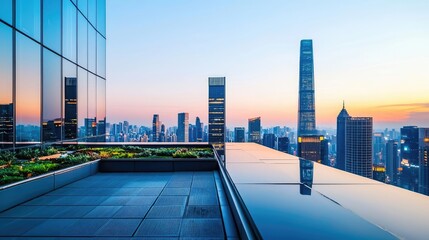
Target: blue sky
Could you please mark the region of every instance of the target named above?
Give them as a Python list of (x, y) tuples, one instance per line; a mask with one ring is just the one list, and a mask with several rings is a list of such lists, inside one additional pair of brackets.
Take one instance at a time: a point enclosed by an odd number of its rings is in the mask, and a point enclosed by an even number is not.
[(189, 112), (192, 123), (197, 115), (207, 123), (207, 77), (212, 76), (227, 76), (227, 122), (229, 126), (247, 126), (247, 118), (261, 116), (263, 126), (284, 125), (296, 127), (297, 116), (299, 41), (305, 38), (313, 38), (314, 45), (316, 101), (316, 118), (318, 127), (335, 127), (335, 121), (344, 99), (349, 113), (354, 116), (374, 116), (375, 127), (395, 127), (412, 124), (429, 127), (429, 73), (426, 69), (429, 65), (429, 1), (387, 1), (377, 0), (355, 1), (177, 1), (107, 0), (107, 115), (110, 122), (129, 120), (133, 123), (150, 125), (154, 113), (160, 114), (160, 119), (169, 126), (177, 124), (177, 112)]

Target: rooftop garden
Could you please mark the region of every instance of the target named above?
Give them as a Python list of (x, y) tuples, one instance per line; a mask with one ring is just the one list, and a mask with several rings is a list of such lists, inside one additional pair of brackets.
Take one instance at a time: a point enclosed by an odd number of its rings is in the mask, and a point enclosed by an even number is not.
[(108, 147), (87, 147), (78, 145), (67, 147), (51, 147), (43, 149), (33, 148), (22, 149), (15, 152), (5, 151), (0, 151), (0, 186), (20, 181), (39, 175), (53, 171), (88, 162), (98, 159), (145, 159), (180, 158), (213, 158), (214, 156), (212, 149), (207, 147), (197, 147), (193, 148), (173, 147), (150, 148), (134, 146)]

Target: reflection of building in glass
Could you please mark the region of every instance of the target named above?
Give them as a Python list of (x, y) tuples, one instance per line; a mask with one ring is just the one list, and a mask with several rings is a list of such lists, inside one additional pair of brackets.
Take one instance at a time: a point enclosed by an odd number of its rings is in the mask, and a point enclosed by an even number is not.
[(326, 143), (323, 135), (303, 135), (299, 137), (298, 138), (298, 156), (305, 159), (318, 162), (321, 163), (325, 159), (325, 155), (327, 156), (328, 149), (323, 149), (328, 147)]
[(13, 105), (14, 104), (11, 103), (7, 104), (1, 104), (0, 107), (0, 145), (13, 142)]
[(315, 111), (314, 84), (314, 74), (313, 51), (312, 40), (301, 40), (300, 55), (299, 83), (299, 94), (298, 117), (298, 136), (305, 134), (316, 134)]
[(256, 118), (252, 118), (248, 119), (248, 142), (252, 142), (259, 143), (261, 142), (261, 118), (259, 117), (254, 117)]
[(208, 142), (213, 145), (214, 148), (217, 149), (219, 154), (222, 155), (224, 154), (225, 135), (225, 96), (225, 89), (226, 81), (225, 77), (209, 77), (208, 82), (209, 88), (208, 105), (209, 109), (208, 124)]
[(95, 138), (91, 136), (96, 136), (97, 130), (97, 123), (95, 118), (86, 118), (85, 121), (85, 131), (87, 135), (87, 141), (95, 141)]
[[(83, 1), (66, 0), (60, 1), (17, 1), (1, 2), (0, 41), (0, 104), (2, 112), (0, 116), (0, 141), (5, 141), (14, 144), (40, 144), (46, 142), (58, 142), (64, 140), (82, 138), (77, 141), (85, 141), (86, 136), (93, 136), (86, 132), (81, 132), (87, 128), (86, 119), (98, 119), (98, 130), (89, 132), (97, 139), (97, 134), (105, 134), (105, 88), (106, 68), (105, 59), (106, 55), (105, 0), (93, 0), (90, 4)], [(72, 79), (74, 90), (69, 90), (66, 78)], [(2, 14), (10, 12), (10, 18), (4, 19)], [(9, 110), (2, 106), (10, 104), (14, 107)], [(11, 119), (8, 112), (13, 113)], [(8, 147), (2, 143), (1, 147)]]
[(177, 142), (189, 142), (189, 113), (179, 113), (178, 116), (178, 120), (177, 137)]
[(311, 195), (311, 189), (313, 182), (313, 177), (314, 165), (313, 161), (308, 160), (300, 158), (299, 162), (300, 168), (300, 194), (303, 195)]
[(373, 122), (371, 117), (349, 117), (346, 121), (346, 140), (345, 144), (346, 148), (346, 159), (345, 163), (346, 171), (366, 177), (371, 178), (373, 173), (372, 168), (372, 142)]
[(243, 127), (235, 127), (234, 130), (234, 142), (245, 142), (245, 128)]
[(67, 78), (66, 76), (65, 81), (65, 95), (64, 104), (65, 112), (64, 125), (65, 139), (76, 139), (77, 137), (77, 79), (75, 78)]

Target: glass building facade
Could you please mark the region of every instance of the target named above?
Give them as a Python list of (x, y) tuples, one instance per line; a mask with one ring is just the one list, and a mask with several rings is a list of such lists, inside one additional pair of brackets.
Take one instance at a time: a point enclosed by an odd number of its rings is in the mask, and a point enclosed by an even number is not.
[(254, 117), (256, 118), (252, 118), (248, 119), (248, 142), (262, 143), (261, 142), (261, 118), (259, 117)]
[(226, 98), (225, 89), (225, 77), (209, 77), (208, 81), (209, 85), (209, 93), (208, 106), (209, 110), (208, 119), (209, 123), (208, 128), (208, 140), (210, 144), (212, 144), (215, 149), (217, 149), (219, 154), (224, 155), (225, 134), (225, 118), (226, 120), (225, 111), (225, 96)]
[(345, 157), (345, 170), (348, 172), (359, 175), (369, 178), (373, 178), (372, 159), (372, 145), (373, 121), (372, 117), (349, 117), (346, 121), (346, 128)]
[(298, 136), (309, 134), (315, 134), (316, 129), (315, 116), (314, 78), (314, 74), (313, 51), (312, 40), (301, 40), (300, 53), (299, 85), (299, 94), (298, 117)]
[(0, 5), (0, 139), (0, 146), (5, 149), (22, 145), (49, 143), (68, 141), (74, 142), (83, 141), (103, 141), (105, 133), (106, 105), (106, 17), (105, 0), (1, 0)]

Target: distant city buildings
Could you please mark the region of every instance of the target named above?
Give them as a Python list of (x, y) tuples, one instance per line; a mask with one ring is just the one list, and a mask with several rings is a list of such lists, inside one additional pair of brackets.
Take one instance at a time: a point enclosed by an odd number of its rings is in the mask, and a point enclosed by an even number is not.
[(226, 129), (225, 122), (225, 99), (226, 95), (225, 88), (225, 77), (209, 77), (208, 82), (209, 89), (208, 104), (208, 124), (209, 128), (208, 133), (208, 142), (213, 145), (220, 155), (224, 155), (224, 147), (226, 135), (225, 134)]
[(305, 159), (321, 163), (325, 158), (325, 154), (327, 154), (327, 149), (323, 149), (327, 146), (323, 143), (324, 137), (323, 135), (312, 135), (308, 134), (306, 135), (302, 135), (298, 137), (298, 156)]
[(234, 130), (234, 142), (245, 142), (245, 128), (243, 127), (235, 127)]
[(345, 170), (352, 173), (366, 177), (371, 178), (373, 177), (372, 150), (373, 147), (372, 144), (373, 122), (371, 117), (349, 117), (346, 121), (345, 154), (346, 155), (345, 162)]
[(256, 118), (252, 118), (248, 119), (248, 142), (262, 143), (261, 142), (261, 118), (259, 117), (254, 117)]
[(312, 40), (301, 40), (300, 51), (299, 74), (299, 88), (298, 123), (298, 136), (309, 134), (316, 134), (315, 106), (314, 89), (314, 70), (313, 53), (313, 49)]
[(336, 168), (343, 170), (345, 170), (346, 147), (345, 145), (346, 141), (346, 122), (347, 120), (350, 116), (345, 108), (344, 101), (343, 103), (343, 107), (342, 109), (337, 117), (337, 133), (336, 138), (337, 142), (336, 147), (337, 147), (336, 158)]
[(277, 138), (278, 144), (278, 150), (285, 153), (290, 153), (289, 148), (290, 142), (288, 137), (279, 137)]
[(276, 138), (274, 133), (267, 133), (263, 135), (263, 139), (262, 144), (267, 147), (272, 148), (274, 149), (275, 147)]
[(176, 134), (177, 136), (177, 142), (189, 142), (189, 114), (187, 113), (179, 113), (178, 116), (178, 126)]
[(385, 151), (385, 156), (386, 162), (385, 160), (386, 177), (388, 177), (388, 183), (390, 183), (396, 185), (397, 183), (399, 171), (399, 145), (398, 141), (392, 140), (388, 140), (386, 144)]
[(152, 129), (152, 141), (155, 142), (159, 142), (160, 140), (161, 124), (160, 126), (159, 116), (158, 114), (154, 114), (153, 116)]

